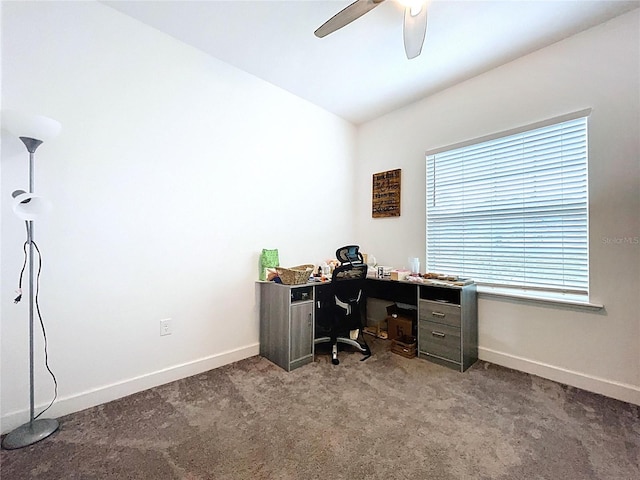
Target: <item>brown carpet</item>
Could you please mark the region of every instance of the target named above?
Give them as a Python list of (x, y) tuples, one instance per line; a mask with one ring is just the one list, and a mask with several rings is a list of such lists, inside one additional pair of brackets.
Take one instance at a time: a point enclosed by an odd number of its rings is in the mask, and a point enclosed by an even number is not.
[(315, 362), (289, 373), (258, 356), (61, 418), (61, 427), (53, 436), (27, 448), (1, 452), (1, 480), (36, 479), (292, 479), (411, 479), (636, 480), (640, 478), (640, 407), (607, 398), (480, 361), (463, 374), (417, 359), (406, 359), (389, 352), (387, 341), (376, 340), (372, 347), (374, 355), (363, 363), (359, 353), (341, 352), (341, 365), (333, 366), (327, 356), (318, 356)]

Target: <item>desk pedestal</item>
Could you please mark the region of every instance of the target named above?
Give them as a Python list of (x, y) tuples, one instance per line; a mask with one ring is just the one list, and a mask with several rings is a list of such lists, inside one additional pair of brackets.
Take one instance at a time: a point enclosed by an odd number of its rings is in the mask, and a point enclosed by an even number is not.
[(313, 361), (314, 346), (314, 287), (307, 285), (284, 285), (271, 283), (260, 283), (260, 354), (288, 371)]

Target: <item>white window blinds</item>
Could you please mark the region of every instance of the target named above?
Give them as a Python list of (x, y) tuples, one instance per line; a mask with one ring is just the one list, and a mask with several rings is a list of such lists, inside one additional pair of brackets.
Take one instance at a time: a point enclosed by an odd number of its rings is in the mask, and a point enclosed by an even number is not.
[(587, 117), (582, 117), (450, 150), (427, 155), (427, 271), (471, 277), (478, 283), (501, 286), (584, 294), (588, 293), (588, 203), (587, 180)]

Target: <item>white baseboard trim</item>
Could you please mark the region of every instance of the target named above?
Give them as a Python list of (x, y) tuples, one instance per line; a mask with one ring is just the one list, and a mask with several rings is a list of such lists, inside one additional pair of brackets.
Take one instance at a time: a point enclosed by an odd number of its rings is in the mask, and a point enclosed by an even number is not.
[(534, 375), (602, 395), (636, 405), (640, 405), (640, 387), (597, 377), (520, 357), (486, 348), (478, 347), (479, 359), (485, 361)]
[[(150, 373), (61, 398), (57, 399), (50, 409), (45, 413), (43, 418), (56, 418), (120, 398), (154, 387), (211, 370), (259, 354), (259, 342), (244, 347), (210, 356)], [(2, 416), (0, 430), (4, 434), (29, 421), (29, 412), (28, 404), (26, 409), (9, 413)], [(37, 406), (36, 413), (41, 411), (48, 404)]]

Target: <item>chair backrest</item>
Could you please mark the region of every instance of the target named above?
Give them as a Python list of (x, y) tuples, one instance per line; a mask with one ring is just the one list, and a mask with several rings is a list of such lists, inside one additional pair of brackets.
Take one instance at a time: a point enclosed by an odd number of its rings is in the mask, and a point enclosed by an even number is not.
[(343, 264), (347, 263), (354, 265), (363, 264), (364, 262), (363, 255), (359, 251), (359, 246), (355, 245), (350, 245), (339, 248), (336, 252), (336, 258)]

